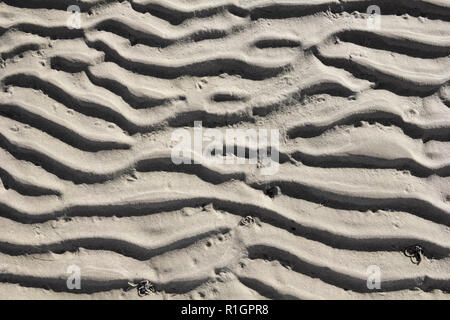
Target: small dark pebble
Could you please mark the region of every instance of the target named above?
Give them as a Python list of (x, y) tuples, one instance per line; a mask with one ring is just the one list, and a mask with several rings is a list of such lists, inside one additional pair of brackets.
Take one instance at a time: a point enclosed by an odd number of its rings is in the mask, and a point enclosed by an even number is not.
[(244, 226), (248, 226), (253, 224), (255, 223), (255, 219), (251, 216), (247, 216), (240, 221), (240, 225)]
[(267, 189), (266, 188), (265, 194), (272, 198), (273, 198), (281, 194), (281, 190), (278, 186), (274, 186)]

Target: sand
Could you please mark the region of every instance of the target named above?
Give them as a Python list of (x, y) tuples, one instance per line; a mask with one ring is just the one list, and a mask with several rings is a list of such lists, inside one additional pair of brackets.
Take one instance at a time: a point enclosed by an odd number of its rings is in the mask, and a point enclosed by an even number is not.
[[(450, 299), (450, 2), (446, 0), (367, 1), (363, 0), (78, 0), (0, 0), (0, 299)], [(262, 174), (261, 163), (223, 163), (173, 164), (174, 134), (178, 129), (195, 136), (195, 121), (201, 121), (202, 127), (225, 135), (228, 130), (275, 130), (279, 131), (277, 171), (272, 174)], [(379, 27), (374, 28), (366, 9), (376, 4), (381, 10)], [(141, 296), (133, 285), (147, 279), (154, 289)], [(80, 8), (79, 27), (67, 22), (76, 15), (66, 10), (73, 4)], [(422, 250), (410, 258), (407, 248), (416, 245)]]

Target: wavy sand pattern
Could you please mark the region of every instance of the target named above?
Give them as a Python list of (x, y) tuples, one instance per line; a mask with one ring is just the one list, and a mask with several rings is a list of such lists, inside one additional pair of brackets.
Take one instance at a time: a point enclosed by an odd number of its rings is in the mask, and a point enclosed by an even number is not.
[[(450, 1), (444, 0), (128, 0), (3, 0), (0, 9), (0, 298), (67, 299), (139, 299), (136, 290), (127, 291), (128, 283), (149, 279), (157, 291), (141, 299), (450, 299)], [(221, 129), (277, 129), (281, 132), (279, 170), (275, 175), (263, 176), (254, 164), (173, 164), (171, 157), (173, 131), (178, 128), (193, 130), (194, 121), (202, 121), (204, 127)], [(82, 289), (72, 291), (66, 284), (69, 265), (80, 266)], [(368, 28), (367, 7), (377, 4), (382, 10), (380, 29)], [(381, 269), (381, 289), (367, 287), (367, 267), (375, 265)], [(68, 28), (68, 5), (80, 6), (81, 29)], [(416, 265), (402, 250), (418, 243), (423, 249), (421, 264)], [(255, 218), (248, 226), (240, 222), (246, 215)], [(281, 192), (275, 196), (266, 190), (277, 186)]]

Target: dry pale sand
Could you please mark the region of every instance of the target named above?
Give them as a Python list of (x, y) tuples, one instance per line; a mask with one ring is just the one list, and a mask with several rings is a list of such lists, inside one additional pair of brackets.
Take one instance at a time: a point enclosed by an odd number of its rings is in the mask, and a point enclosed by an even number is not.
[[(0, 299), (450, 299), (450, 0), (129, 0), (5, 0), (0, 2)], [(279, 172), (263, 176), (254, 164), (221, 164), (174, 165), (171, 160), (172, 134), (177, 127), (192, 130), (194, 121), (202, 121), (205, 128), (275, 128), (281, 131)], [(382, 10), (380, 29), (368, 28), (367, 6), (375, 4)], [(81, 8), (81, 29), (69, 29), (67, 7), (74, 4)], [(127, 284), (149, 279), (156, 291), (141, 298)], [(67, 288), (68, 266), (81, 268), (81, 290)], [(381, 272), (381, 290), (367, 287), (368, 267), (376, 264)], [(421, 264), (414, 264), (403, 249), (416, 244), (423, 248)], [(266, 190), (277, 186), (281, 193), (273, 197)], [(254, 217), (247, 226), (240, 223), (245, 216)]]

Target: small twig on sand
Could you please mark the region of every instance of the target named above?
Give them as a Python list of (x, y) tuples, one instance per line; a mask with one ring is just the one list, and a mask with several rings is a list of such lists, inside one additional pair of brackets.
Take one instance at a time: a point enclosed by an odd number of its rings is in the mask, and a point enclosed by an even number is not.
[(419, 245), (412, 245), (414, 246), (410, 246), (404, 249), (403, 254), (404, 252), (405, 256), (409, 257), (412, 263), (419, 265), (422, 260), (422, 256), (424, 252), (422, 247)]

